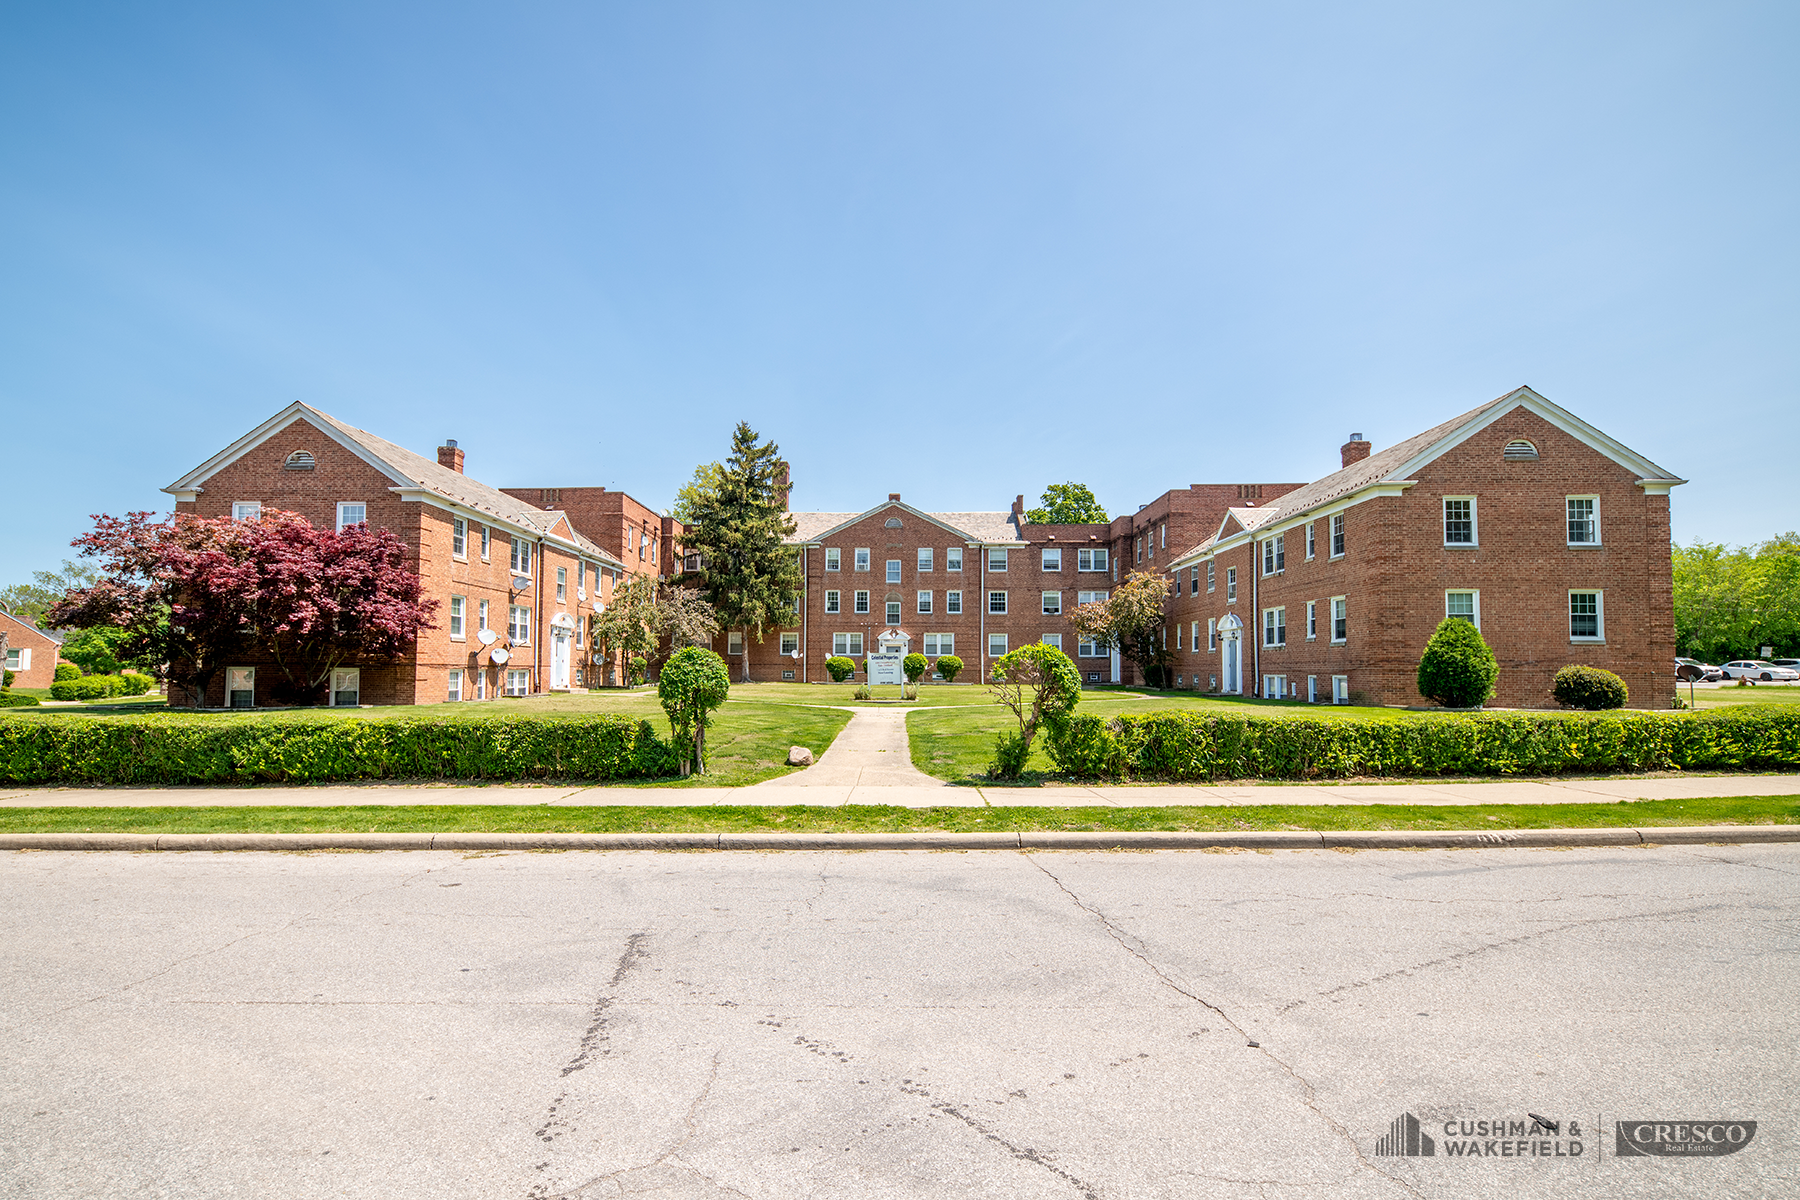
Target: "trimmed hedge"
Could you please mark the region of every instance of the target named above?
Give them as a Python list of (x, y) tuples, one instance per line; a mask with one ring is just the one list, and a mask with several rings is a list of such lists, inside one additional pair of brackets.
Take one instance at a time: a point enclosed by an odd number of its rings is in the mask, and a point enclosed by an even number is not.
[(34, 696), (12, 694), (10, 690), (0, 689), (0, 707), (27, 707), (40, 705), (40, 699)]
[(1581, 771), (1792, 767), (1800, 764), (1800, 711), (1770, 708), (1739, 712), (1683, 713), (1634, 712), (1587, 715), (1490, 713), (1368, 720), (1323, 716), (1276, 717), (1158, 713), (1113, 717), (1077, 716), (1046, 738), (1046, 749), (1061, 772), (1078, 777), (1201, 780), (1240, 778), (1298, 779), (1387, 776), (1554, 774)]
[(405, 778), (518, 780), (536, 778), (613, 779), (673, 776), (678, 769), (675, 751), (645, 721), (614, 715), (558, 717), (498, 717), (469, 720), (385, 719), (294, 719), (160, 714), (109, 718), (67, 716), (19, 718), (0, 722), (0, 781), (9, 784), (199, 784), (326, 781)]
[(99, 674), (58, 680), (52, 683), (50, 690), (52, 699), (62, 701), (103, 699), (115, 696), (134, 696), (146, 694), (154, 684), (152, 677), (132, 672), (111, 675)]
[(1628, 701), (1628, 687), (1619, 676), (1603, 669), (1582, 665), (1569, 665), (1560, 669), (1554, 678), (1552, 694), (1559, 703), (1567, 707), (1592, 711), (1622, 708)]

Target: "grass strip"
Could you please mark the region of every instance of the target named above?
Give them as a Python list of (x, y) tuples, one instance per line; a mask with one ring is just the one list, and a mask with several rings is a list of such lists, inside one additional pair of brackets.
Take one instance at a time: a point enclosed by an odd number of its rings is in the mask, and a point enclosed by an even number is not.
[(153, 807), (131, 808), (43, 807), (0, 809), (0, 832), (249, 833), (390, 832), (693, 832), (1134, 831), (1233, 832), (1237, 831), (1472, 830), (1800, 823), (1800, 796), (1748, 796), (1729, 798), (1530, 805), (1181, 806), (1126, 808), (819, 806), (684, 806), (680, 807), (505, 805), (290, 807)]

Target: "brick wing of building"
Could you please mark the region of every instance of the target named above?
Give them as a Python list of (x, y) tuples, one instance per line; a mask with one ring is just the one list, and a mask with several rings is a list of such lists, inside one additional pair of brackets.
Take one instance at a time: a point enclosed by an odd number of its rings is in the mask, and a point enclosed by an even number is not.
[[(592, 682), (587, 624), (625, 572), (626, 564), (578, 531), (564, 511), (533, 505), (463, 474), (464, 451), (449, 441), (433, 461), (298, 402), (277, 413), (163, 490), (175, 496), (177, 511), (215, 517), (256, 518), (264, 508), (294, 511), (320, 527), (339, 528), (362, 521), (391, 530), (405, 542), (426, 596), (439, 601), (434, 628), (421, 633), (410, 653), (398, 663), (366, 664), (332, 672), (327, 699), (332, 705), (429, 703), (579, 689)], [(250, 648), (214, 682), (207, 705), (276, 703), (278, 678), (268, 658)], [(171, 691), (171, 705), (189, 703), (178, 687)]]
[(1555, 671), (1571, 662), (1606, 668), (1624, 678), (1635, 706), (1658, 705), (1673, 679), (1674, 638), (1671, 577), (1669, 491), (1682, 480), (1529, 389), (1525, 386), (1378, 453), (1357, 435), (1342, 448), (1342, 470), (1271, 500), (1232, 506), (1212, 534), (1171, 561), (1177, 594), (1169, 606), (1168, 638), (1180, 686), (1221, 693), (1417, 706), (1416, 668), (1427, 641), (1442, 619), (1457, 616), (1475, 623), (1500, 662), (1497, 705), (1547, 707)]
[(62, 642), (61, 635), (44, 631), (0, 609), (0, 630), (6, 634), (5, 669), (15, 672), (13, 686), (20, 688), (48, 688), (53, 682)]

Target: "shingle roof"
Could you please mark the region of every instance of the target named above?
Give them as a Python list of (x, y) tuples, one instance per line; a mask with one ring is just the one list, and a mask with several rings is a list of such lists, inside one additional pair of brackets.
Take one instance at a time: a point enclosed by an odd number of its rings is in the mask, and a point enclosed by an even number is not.
[[(1018, 523), (1010, 512), (962, 512), (958, 513), (923, 513), (929, 518), (965, 534), (968, 540), (984, 542), (1023, 541)], [(831, 530), (889, 506), (884, 504), (863, 512), (790, 512), (796, 524), (796, 533), (788, 540), (788, 544), (798, 544), (816, 541)]]

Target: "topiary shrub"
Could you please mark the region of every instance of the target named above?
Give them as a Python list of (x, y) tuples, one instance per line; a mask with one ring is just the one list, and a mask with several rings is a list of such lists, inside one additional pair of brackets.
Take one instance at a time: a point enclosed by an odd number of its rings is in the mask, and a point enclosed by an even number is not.
[(670, 722), (673, 741), (683, 754), (683, 774), (690, 763), (697, 772), (704, 774), (704, 730), (711, 722), (711, 711), (725, 702), (729, 689), (729, 671), (722, 657), (709, 649), (691, 646), (678, 651), (663, 665), (658, 682), (658, 698)]
[(1493, 696), (1499, 671), (1494, 655), (1472, 623), (1456, 618), (1446, 618), (1439, 625), (1426, 646), (1418, 667), (1417, 686), (1421, 695), (1443, 706), (1453, 708), (1472, 708), (1480, 706)]
[(843, 683), (853, 675), (856, 669), (856, 664), (853, 659), (843, 656), (834, 656), (827, 659), (825, 666), (829, 676), (834, 683)]
[(964, 667), (963, 661), (955, 655), (945, 655), (936, 659), (935, 666), (937, 673), (943, 678), (946, 683), (951, 683)]
[(916, 683), (929, 667), (929, 663), (923, 654), (915, 653), (910, 653), (903, 659), (902, 668), (905, 676), (909, 683)]
[(121, 682), (118, 694), (129, 696), (146, 695), (155, 685), (155, 680), (150, 676), (135, 672), (123, 672), (120, 678)]
[(1594, 711), (1622, 708), (1628, 700), (1627, 686), (1619, 676), (1603, 669), (1582, 665), (1568, 665), (1559, 670), (1554, 678), (1553, 693), (1556, 700), (1565, 707)]
[(78, 679), (82, 677), (81, 669), (72, 663), (59, 663), (55, 668), (53, 682), (64, 682)]

